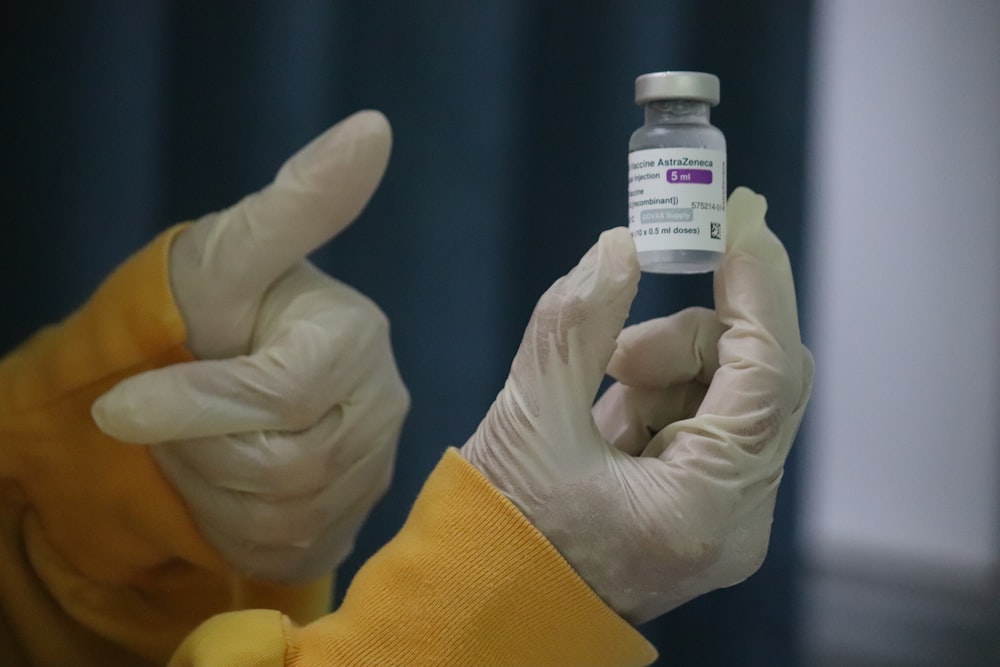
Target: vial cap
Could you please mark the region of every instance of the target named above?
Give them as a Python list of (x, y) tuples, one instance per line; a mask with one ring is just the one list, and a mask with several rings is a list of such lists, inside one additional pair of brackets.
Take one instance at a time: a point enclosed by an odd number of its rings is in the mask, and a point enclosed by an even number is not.
[(638, 77), (635, 82), (635, 101), (639, 106), (655, 100), (674, 99), (689, 99), (707, 102), (713, 106), (718, 104), (720, 100), (720, 82), (718, 77), (712, 74), (700, 72), (680, 71), (666, 71), (644, 74)]

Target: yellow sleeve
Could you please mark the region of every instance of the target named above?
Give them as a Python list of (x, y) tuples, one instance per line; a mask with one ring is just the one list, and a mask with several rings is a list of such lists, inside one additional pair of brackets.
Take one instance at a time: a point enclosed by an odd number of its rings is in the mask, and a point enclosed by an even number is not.
[(181, 640), (204, 619), (229, 610), (266, 606), (282, 611), (304, 623), (328, 611), (330, 578), (295, 588), (247, 580), (234, 574), (200, 535), (180, 498), (159, 472), (145, 448), (120, 443), (100, 433), (89, 416), (92, 402), (121, 378), (150, 369), (193, 359), (184, 346), (185, 328), (170, 291), (166, 267), (170, 243), (180, 228), (173, 228), (116, 270), (81, 309), (59, 325), (44, 329), (0, 362), (0, 665), (163, 665)]
[(300, 627), (275, 611), (258, 610), (221, 615), (208, 621), (184, 642), (170, 667), (237, 666), (245, 667), (436, 666), (518, 667), (527, 666), (617, 667), (646, 665), (657, 659), (655, 650), (643, 637), (602, 602), (520, 512), (454, 450), (449, 450), (425, 485), (400, 533), (360, 569), (340, 609), (310, 624)]

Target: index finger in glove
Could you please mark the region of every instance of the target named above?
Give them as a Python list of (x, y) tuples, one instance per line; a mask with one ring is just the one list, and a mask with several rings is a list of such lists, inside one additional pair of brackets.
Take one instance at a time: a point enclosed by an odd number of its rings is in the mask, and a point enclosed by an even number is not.
[[(701, 459), (711, 451), (710, 459), (728, 468), (729, 464), (746, 465), (754, 458), (770, 462), (762, 474), (773, 475), (782, 464), (793, 439), (812, 384), (812, 359), (800, 340), (796, 300), (790, 264), (784, 247), (765, 223), (766, 200), (745, 188), (738, 188), (729, 200), (730, 245), (725, 260), (715, 276), (715, 299), (719, 320), (727, 327), (719, 341), (719, 367), (696, 417), (672, 424), (660, 434), (664, 458), (678, 460)], [(676, 436), (677, 442), (665, 447)]]
[(408, 399), (391, 356), (388, 321), (377, 307), (355, 290), (318, 272), (303, 262), (276, 284), (262, 308), (255, 350), (230, 359), (196, 361), (149, 371), (124, 380), (96, 401), (91, 412), (103, 431), (125, 442), (150, 443), (264, 430), (300, 430), (310, 427), (335, 405), (349, 400), (376, 402), (383, 407), (387, 419), (405, 411)]

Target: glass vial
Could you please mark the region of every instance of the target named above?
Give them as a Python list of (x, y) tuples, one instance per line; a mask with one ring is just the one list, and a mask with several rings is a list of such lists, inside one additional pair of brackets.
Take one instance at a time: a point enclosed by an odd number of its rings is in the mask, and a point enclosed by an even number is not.
[(631, 135), (629, 146), (628, 206), (630, 231), (636, 244), (640, 266), (643, 271), (659, 273), (701, 273), (715, 270), (724, 254), (726, 238), (726, 144), (723, 132), (709, 123), (710, 108), (720, 101), (720, 82), (715, 75), (698, 72), (668, 71), (640, 75), (635, 82), (635, 102), (644, 107), (645, 123)]

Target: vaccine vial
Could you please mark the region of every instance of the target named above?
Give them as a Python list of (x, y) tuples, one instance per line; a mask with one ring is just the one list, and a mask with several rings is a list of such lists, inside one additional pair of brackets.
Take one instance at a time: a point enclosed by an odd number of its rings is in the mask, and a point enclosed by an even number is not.
[(628, 191), (629, 228), (636, 245), (642, 271), (658, 273), (699, 273), (714, 271), (724, 254), (726, 238), (726, 144), (722, 131), (710, 124), (710, 108), (720, 101), (720, 82), (715, 75), (700, 72), (667, 71), (640, 75), (635, 82), (635, 102), (644, 108), (645, 123), (631, 135), (629, 144)]

